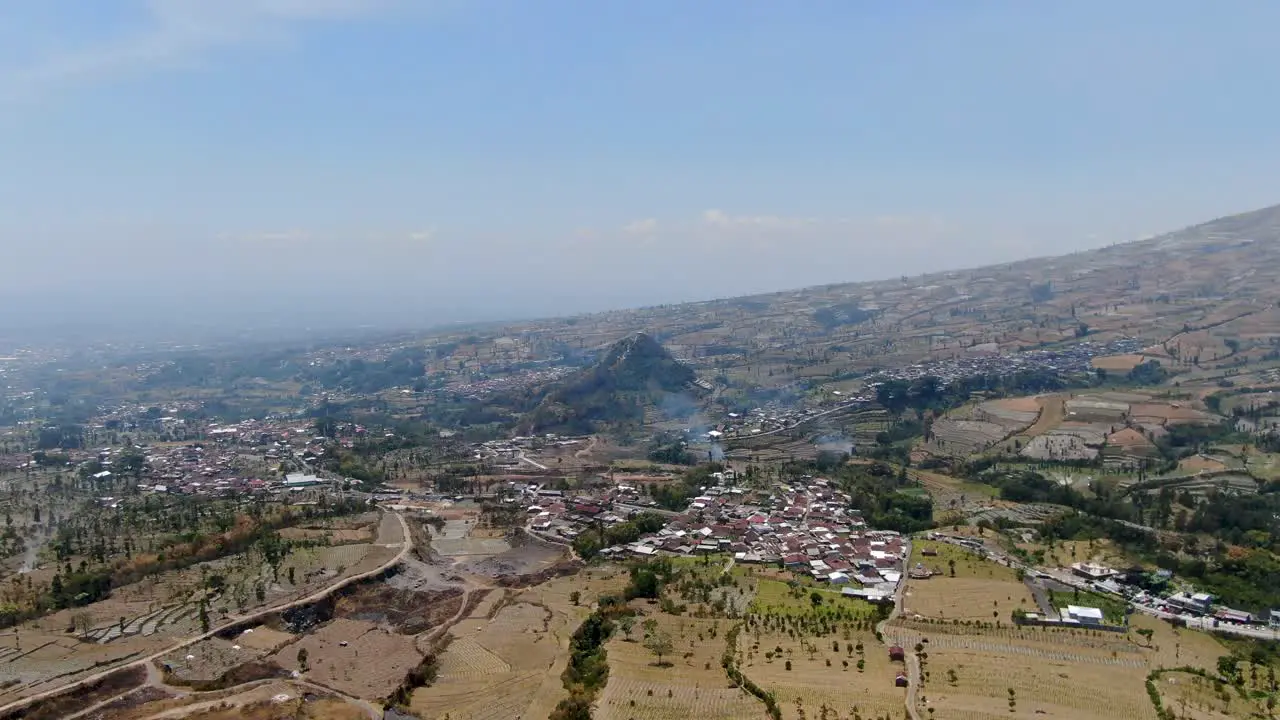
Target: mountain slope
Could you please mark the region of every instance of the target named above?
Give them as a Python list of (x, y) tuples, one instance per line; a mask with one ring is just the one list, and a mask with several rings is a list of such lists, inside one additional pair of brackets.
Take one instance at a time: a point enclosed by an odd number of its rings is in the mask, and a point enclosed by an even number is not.
[(637, 333), (613, 344), (597, 363), (572, 375), (552, 389), (537, 407), (520, 422), (521, 432), (579, 434), (595, 432), (605, 426), (639, 423), (643, 418), (645, 407), (659, 402), (667, 395), (689, 392), (696, 376), (692, 369), (676, 360), (663, 346), (644, 333)]
[(1225, 334), (1260, 351), (1280, 329), (1280, 250), (1280, 205), (1216, 220), (1149, 239), (1060, 256), (879, 281), (837, 284), (752, 296), (612, 312), (538, 324), (538, 333), (571, 345), (594, 344), (602, 337), (641, 328), (654, 328), (666, 346), (698, 368), (738, 377), (742, 382), (777, 387), (801, 380), (844, 377), (876, 369), (939, 359), (963, 358), (975, 351), (1013, 353), (1028, 348), (1135, 337), (1159, 355), (1223, 356), (1229, 351), (1218, 338)]

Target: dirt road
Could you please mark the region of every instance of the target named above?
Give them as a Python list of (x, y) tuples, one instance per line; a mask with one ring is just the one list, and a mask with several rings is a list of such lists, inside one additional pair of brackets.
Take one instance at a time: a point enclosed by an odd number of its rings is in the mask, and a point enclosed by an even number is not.
[[(908, 652), (906, 656), (906, 664), (908, 683), (905, 704), (911, 720), (921, 720), (917, 707), (917, 697), (921, 675), (918, 660), (913, 653)], [(895, 590), (893, 607), (888, 617), (876, 625), (876, 629), (887, 649), (895, 642), (886, 632), (889, 626), (901, 613), (904, 601), (904, 594), (909, 579), (904, 575)], [(911, 558), (911, 544), (908, 538), (904, 544), (905, 557)]]
[(307, 597), (253, 612), (242, 616), (235, 616), (206, 633), (192, 637), (143, 658), (98, 672), (76, 681), (65, 683), (52, 689), (0, 706), (0, 715), (15, 711), (45, 699), (100, 681), (116, 671), (136, 667), (146, 667), (163, 656), (180, 651), (191, 645), (210, 638), (241, 623), (254, 621), (272, 614), (318, 601), (343, 588), (376, 576), (401, 562), (412, 549), (412, 541), (407, 523), (399, 513), (394, 513), (400, 524), (404, 541), (400, 550), (392, 559), (375, 569), (343, 579)]

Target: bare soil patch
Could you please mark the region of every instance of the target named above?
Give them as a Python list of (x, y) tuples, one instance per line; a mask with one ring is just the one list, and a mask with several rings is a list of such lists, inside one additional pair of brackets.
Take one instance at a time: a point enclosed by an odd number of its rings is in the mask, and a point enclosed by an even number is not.
[[(416, 649), (414, 639), (371, 623), (341, 618), (337, 618), (310, 634), (283, 648), (270, 658), (288, 671), (299, 670), (307, 678), (354, 696), (365, 698), (378, 698), (387, 696), (400, 684), (407, 672), (421, 661), (422, 657)], [(304, 671), (298, 655), (305, 649), (308, 669)]]
[(1117, 355), (1097, 357), (1092, 359), (1091, 363), (1094, 368), (1107, 371), (1126, 372), (1131, 370), (1144, 362), (1149, 358), (1139, 354), (1123, 354)]
[(31, 720), (60, 720), (141, 685), (146, 677), (146, 668), (136, 667), (111, 673), (101, 680), (36, 703), (26, 708), (14, 711), (4, 716), (4, 720), (16, 719)]
[(462, 606), (462, 589), (456, 587), (433, 591), (416, 591), (400, 589), (381, 583), (363, 585), (354, 592), (339, 599), (334, 610), (335, 617), (364, 622), (386, 627), (404, 635), (416, 635), (438, 626), (454, 616)]

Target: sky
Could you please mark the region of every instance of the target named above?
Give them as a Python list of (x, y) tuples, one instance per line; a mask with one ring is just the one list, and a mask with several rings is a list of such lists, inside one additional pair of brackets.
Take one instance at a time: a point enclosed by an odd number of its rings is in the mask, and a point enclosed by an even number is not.
[(98, 0), (0, 0), (0, 325), (223, 323), (236, 328), (275, 324), (424, 326), (448, 321), (536, 317), (908, 275), (1067, 252), (1121, 242), (1280, 202), (1280, 69), (1273, 40), (1280, 4), (1269, 0), (1032, 3), (838, 0)]

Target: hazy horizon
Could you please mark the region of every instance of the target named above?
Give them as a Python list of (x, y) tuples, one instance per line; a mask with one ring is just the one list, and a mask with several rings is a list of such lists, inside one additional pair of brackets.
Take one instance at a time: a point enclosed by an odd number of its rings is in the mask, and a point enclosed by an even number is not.
[(90, 7), (67, 0), (22, 4), (1, 2), (8, 21), (0, 32), (0, 244), (9, 272), (0, 288), (1, 329), (241, 327), (404, 328), (567, 315), (959, 269), (1107, 246), (1280, 202), (1280, 131), (1270, 121), (1280, 101), (1263, 90), (1280, 80), (1267, 32), (1280, 18), (1280, 5), (1241, 1), (1228, 15), (1191, 2), (1077, 3), (1049, 8), (1002, 1), (970, 6), (818, 2), (798, 7), (759, 2), (609, 4), (363, 0), (115, 0)]

